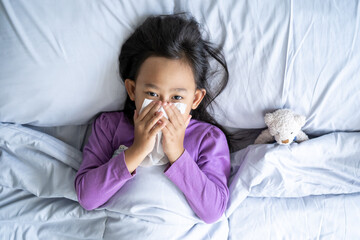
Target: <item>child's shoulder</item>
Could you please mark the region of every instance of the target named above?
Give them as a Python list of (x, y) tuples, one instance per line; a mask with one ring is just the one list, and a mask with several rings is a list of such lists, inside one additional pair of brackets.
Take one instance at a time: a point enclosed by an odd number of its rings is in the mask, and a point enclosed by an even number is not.
[(114, 111), (112, 112), (104, 112), (100, 113), (96, 120), (97, 124), (98, 124), (117, 127), (119, 124), (123, 125), (121, 124), (129, 125), (130, 123), (127, 118), (124, 112), (122, 111)]
[(207, 136), (212, 136), (216, 138), (221, 136), (225, 136), (225, 135), (221, 129), (214, 125), (206, 122), (194, 119), (193, 118), (190, 122), (188, 127), (190, 132), (196, 133), (202, 136), (202, 137)]

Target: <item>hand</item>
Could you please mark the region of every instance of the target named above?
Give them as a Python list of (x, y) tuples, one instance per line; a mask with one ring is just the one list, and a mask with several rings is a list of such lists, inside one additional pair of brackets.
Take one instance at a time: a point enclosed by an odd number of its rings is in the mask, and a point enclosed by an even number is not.
[(163, 116), (163, 112), (158, 112), (161, 106), (161, 102), (157, 102), (153, 101), (139, 114), (135, 110), (134, 117), (134, 128), (135, 126), (134, 135), (134, 141), (131, 147), (125, 151), (125, 161), (128, 168), (129, 172), (133, 172), (150, 152), (154, 149), (155, 141), (156, 134), (160, 131), (166, 126), (166, 122), (159, 121)]
[(183, 116), (180, 112), (175, 106), (174, 104), (170, 103), (164, 103), (163, 106), (167, 115), (168, 115), (169, 119), (166, 119), (164, 116), (161, 121), (166, 123), (162, 130), (163, 136), (163, 149), (171, 164), (175, 162), (183, 153), (185, 149), (183, 145), (185, 135), (185, 131), (191, 119), (191, 115), (186, 116), (188, 117)]

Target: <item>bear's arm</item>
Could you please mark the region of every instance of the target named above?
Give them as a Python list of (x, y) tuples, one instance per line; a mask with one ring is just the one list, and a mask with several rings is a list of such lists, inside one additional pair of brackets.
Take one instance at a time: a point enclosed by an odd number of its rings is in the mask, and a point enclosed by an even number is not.
[(305, 141), (309, 139), (307, 135), (301, 130), (300, 130), (296, 137), (296, 142), (301, 142)]
[(261, 132), (261, 133), (256, 139), (254, 143), (255, 144), (262, 144), (266, 143), (271, 142), (274, 140), (273, 136), (270, 134), (269, 129), (266, 129)]

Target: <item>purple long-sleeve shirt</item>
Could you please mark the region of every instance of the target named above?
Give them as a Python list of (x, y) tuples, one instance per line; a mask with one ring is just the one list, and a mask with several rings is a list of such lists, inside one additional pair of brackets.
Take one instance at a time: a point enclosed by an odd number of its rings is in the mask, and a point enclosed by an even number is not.
[[(228, 200), (229, 194), (227, 183), (230, 173), (230, 161), (229, 150), (224, 133), (216, 127), (207, 123), (195, 120), (191, 120), (185, 132), (184, 145), (185, 151), (175, 162), (163, 172), (184, 194), (189, 204), (198, 217), (207, 223), (213, 222), (220, 218), (226, 208)], [(130, 174), (125, 163), (124, 152), (113, 158), (112, 157), (114, 152), (120, 145), (131, 146), (134, 139), (134, 127), (128, 120), (123, 112), (102, 113), (96, 120), (93, 126), (93, 130), (88, 142), (83, 151), (83, 160), (75, 179), (75, 186), (79, 202), (85, 209), (90, 210), (97, 208), (104, 204), (130, 179), (136, 177), (136, 171)]]

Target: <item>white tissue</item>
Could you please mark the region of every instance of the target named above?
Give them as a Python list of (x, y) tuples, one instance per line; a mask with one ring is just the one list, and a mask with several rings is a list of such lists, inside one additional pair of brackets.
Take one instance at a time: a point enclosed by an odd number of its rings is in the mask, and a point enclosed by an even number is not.
[[(169, 161), (165, 154), (163, 150), (162, 143), (162, 132), (160, 131), (156, 136), (155, 144), (153, 149), (152, 152), (147, 155), (140, 165), (140, 166), (145, 167), (149, 167), (155, 165), (163, 165), (168, 163)], [(181, 114), (185, 114), (184, 113), (186, 109), (186, 104), (182, 103), (173, 103), (179, 110)], [(119, 147), (114, 153), (112, 157), (115, 157), (127, 149), (129, 148), (123, 145), (120, 145)], [(142, 105), (140, 112), (149, 104), (154, 100), (146, 99), (145, 99)], [(159, 111), (163, 111), (164, 115), (162, 115), (168, 119), (168, 116), (162, 106), (159, 110)]]
[[(153, 151), (145, 157), (145, 158), (140, 165), (140, 166), (147, 167), (155, 165), (163, 165), (169, 162), (169, 161), (165, 154), (163, 150), (162, 143), (162, 132), (160, 131), (156, 136), (155, 145)], [(186, 104), (182, 103), (173, 103), (179, 110), (181, 114), (185, 114), (184, 113), (186, 109)], [(154, 100), (146, 99), (145, 99), (142, 105), (140, 112), (149, 104)], [(159, 110), (159, 111), (163, 111), (164, 115), (162, 115), (168, 119), (168, 116), (162, 106)]]

